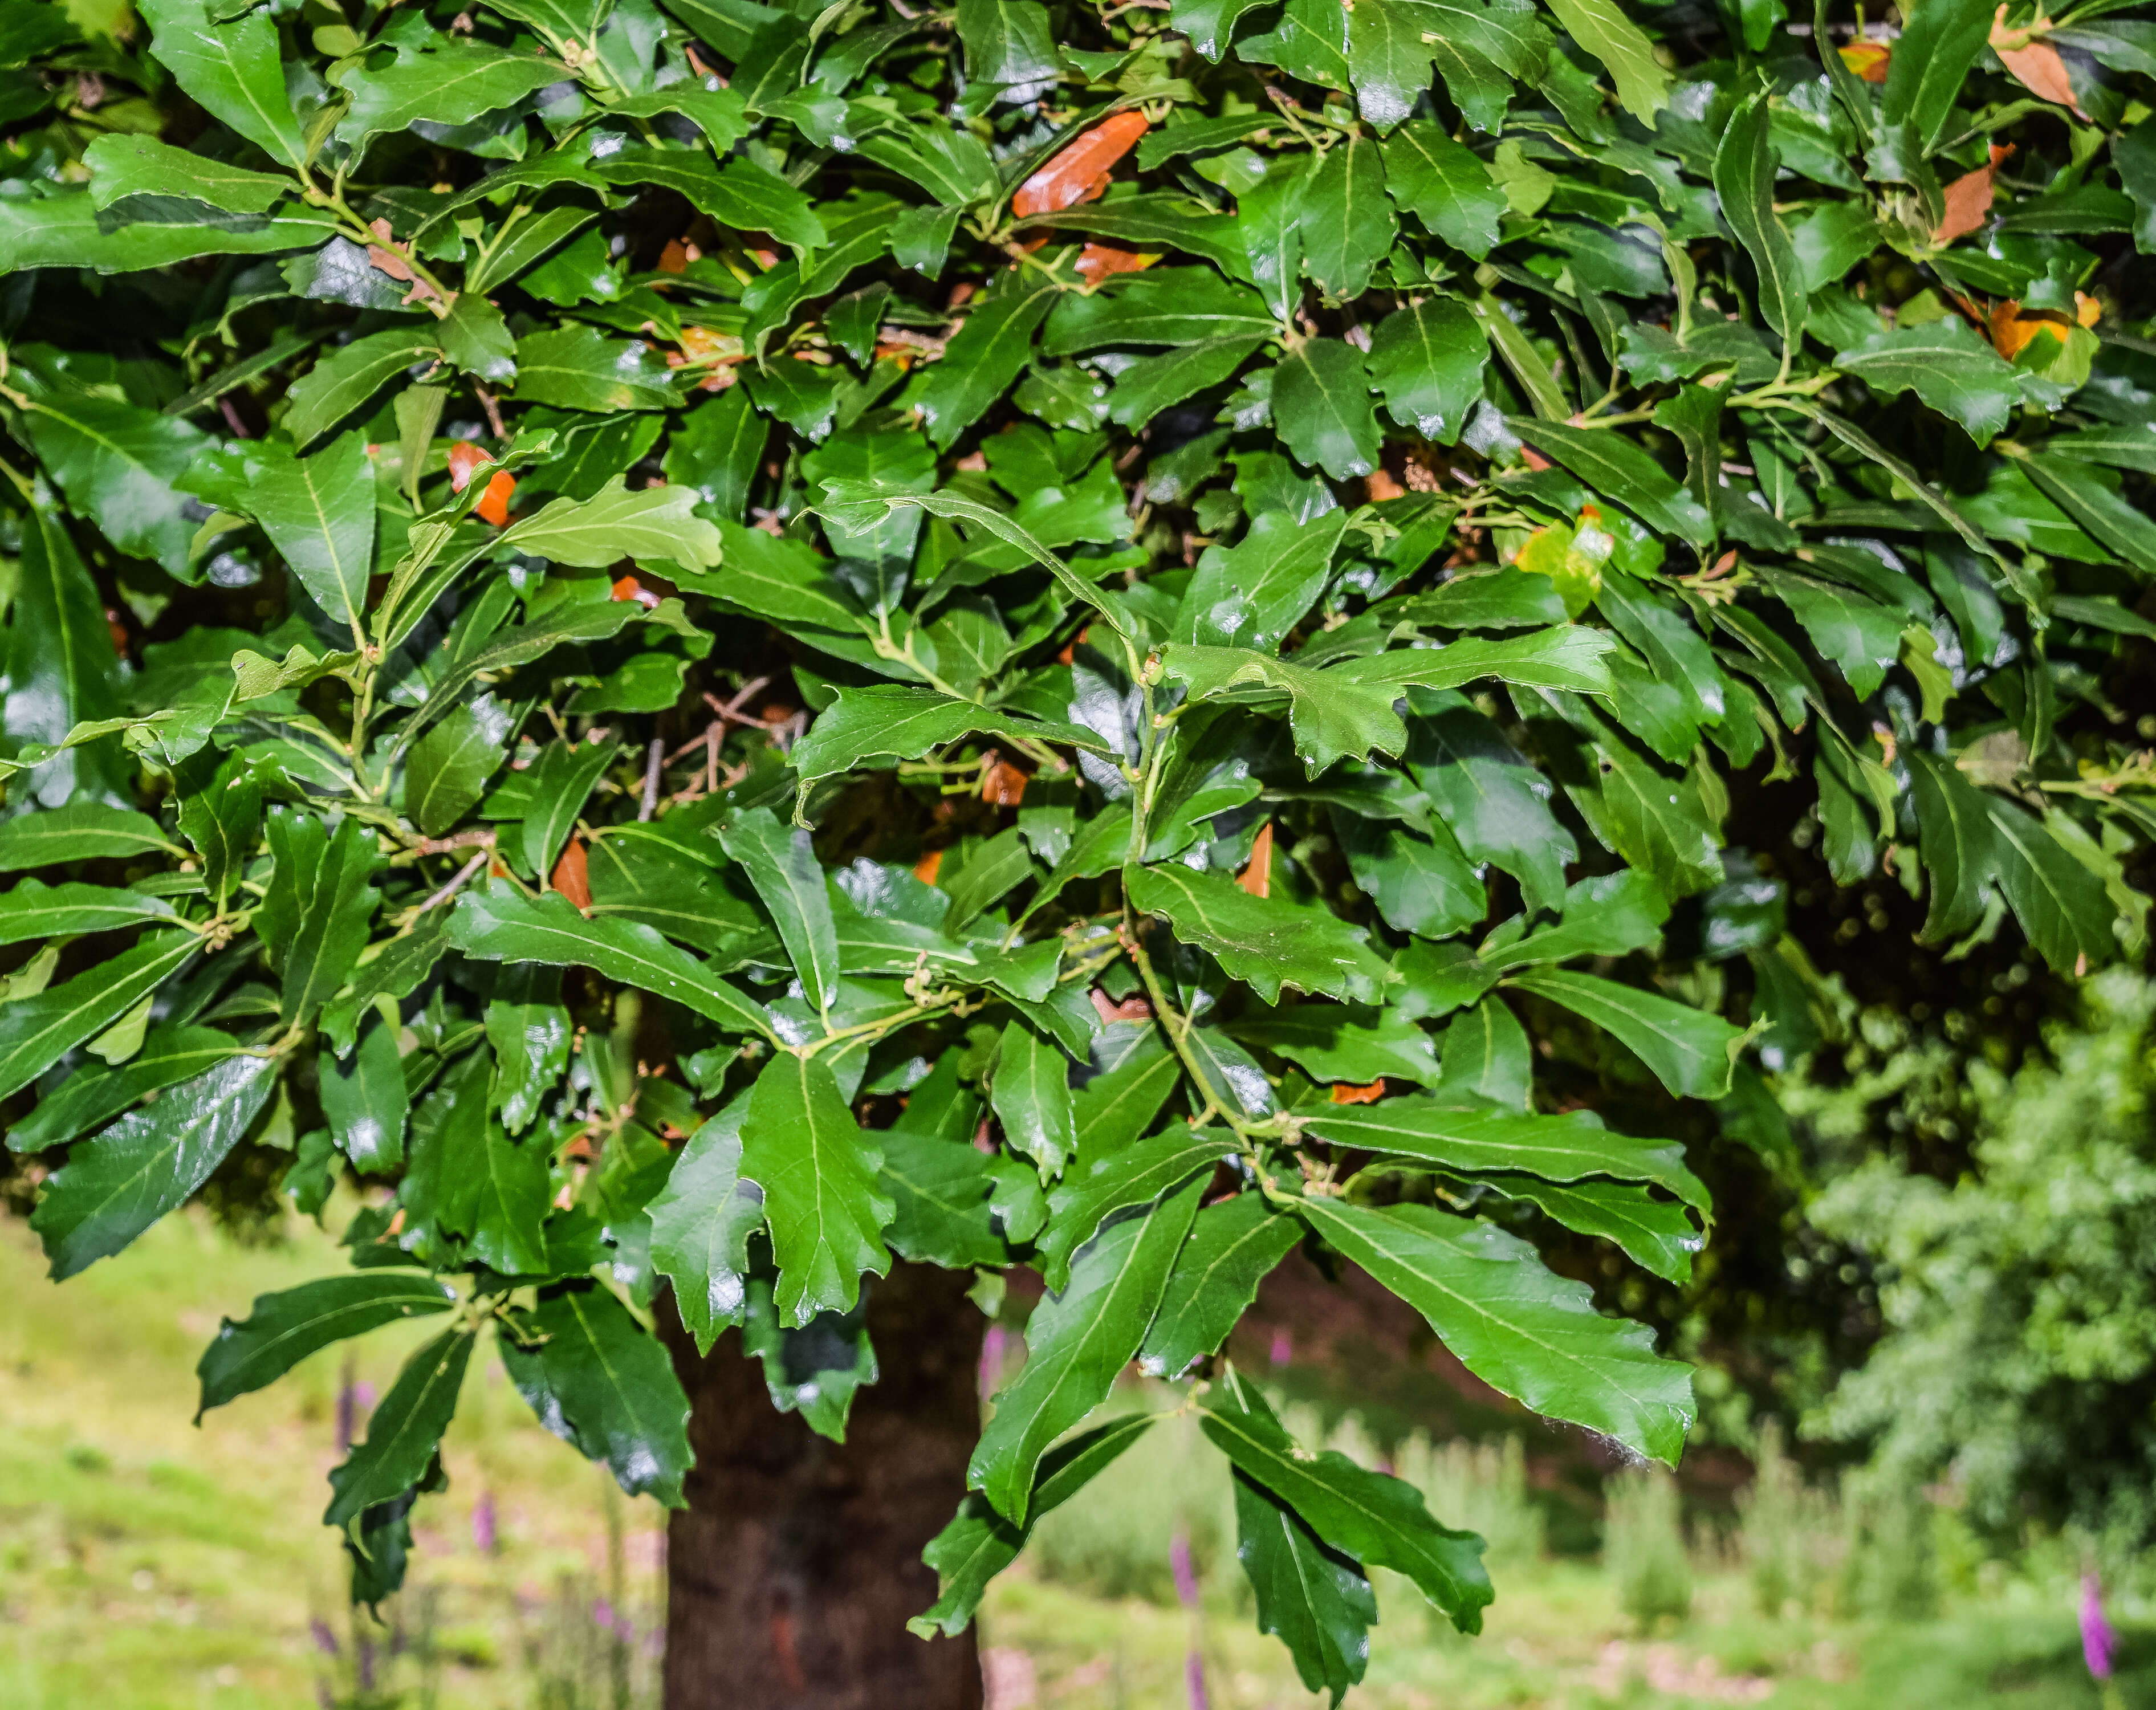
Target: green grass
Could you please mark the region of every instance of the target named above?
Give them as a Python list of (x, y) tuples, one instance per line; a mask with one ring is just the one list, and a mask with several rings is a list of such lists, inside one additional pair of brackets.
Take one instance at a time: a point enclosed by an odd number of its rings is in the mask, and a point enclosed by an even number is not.
[[(607, 1502), (599, 1475), (538, 1429), (490, 1358), (475, 1362), (445, 1454), (452, 1487), (421, 1504), (413, 1586), (401, 1612), (408, 1655), (377, 1670), (384, 1691), (368, 1699), (354, 1692), (354, 1620), (343, 1607), (344, 1568), (334, 1536), (320, 1526), (344, 1353), (329, 1350), (278, 1386), (192, 1423), (194, 1362), (223, 1313), (243, 1316), (252, 1297), (338, 1267), (334, 1248), (310, 1229), (276, 1249), (241, 1249), (196, 1220), (179, 1218), (60, 1290), (45, 1282), (33, 1240), (19, 1223), (0, 1218), (0, 1285), (12, 1309), (0, 1322), (0, 1706), (16, 1710), (280, 1710), (313, 1703), (324, 1682), (338, 1703), (416, 1710), (577, 1710), (605, 1702), (603, 1642), (588, 1620), (591, 1600), (608, 1582)], [(1690, 1619), (1645, 1641), (1628, 1631), (1609, 1577), (1590, 1561), (1566, 1559), (1506, 1569), (1481, 1638), (1451, 1636), (1410, 1597), (1388, 1597), (1358, 1710), (1480, 1710), (1766, 1702), (1789, 1710), (2097, 1710), (2063, 1580), (1996, 1575), (1987, 1595), (1949, 1596), (1939, 1620), (1919, 1623), (1759, 1619), (1734, 1571), (1702, 1571)], [(1173, 1604), (1079, 1589), (1102, 1584), (1164, 1598), (1166, 1574), (1139, 1571), (1076, 1531), (1043, 1549), (1062, 1584), (1023, 1564), (991, 1595), (983, 1632), (1004, 1681), (1031, 1677), (1038, 1705), (1058, 1710), (1180, 1710), (1186, 1646), (1200, 1645), (1215, 1710), (1283, 1710), (1310, 1705), (1277, 1643), (1257, 1634), (1208, 1476), (1173, 1430), (1155, 1433), (1162, 1464), (1146, 1474), (1176, 1492), (1199, 1540), (1205, 1605), (1197, 1622)], [(661, 1514), (641, 1502), (617, 1505), (639, 1629), (651, 1623)], [(2156, 1707), (2156, 1636), (2128, 1628), (2118, 1703)], [(382, 1393), (421, 1326), (357, 1343), (353, 1375)], [(472, 1507), (490, 1489), (500, 1512), (498, 1553), (483, 1556), (471, 1540)], [(1143, 1528), (1142, 1557), (1173, 1532), (1164, 1507)], [(332, 1661), (310, 1635), (320, 1618), (337, 1636)], [(421, 1666), (418, 1635), (431, 1622), (433, 1664)], [(634, 1660), (641, 1701), (651, 1667), (639, 1646)], [(1120, 1512), (1103, 1497), (1096, 1535)]]

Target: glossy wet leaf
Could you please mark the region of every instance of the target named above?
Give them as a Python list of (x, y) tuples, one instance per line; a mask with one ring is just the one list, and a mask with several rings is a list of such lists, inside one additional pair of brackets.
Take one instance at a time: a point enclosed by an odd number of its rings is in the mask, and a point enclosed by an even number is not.
[(1035, 1474), (1048, 1448), (1106, 1399), (1118, 1374), (1137, 1353), (1162, 1297), (1170, 1267), (1195, 1214), (1201, 1188), (1194, 1183), (1168, 1195), (1140, 1215), (1128, 1217), (1103, 1230), (1075, 1256), (1066, 1287), (1036, 1307), (1027, 1325), (1028, 1361), (1014, 1381), (1000, 1391), (968, 1467), (968, 1480), (1006, 1520), (1022, 1526), (1029, 1517)]
[(256, 1297), (248, 1317), (237, 1322), (227, 1317), (197, 1366), (202, 1392), (197, 1415), (264, 1387), (315, 1351), (388, 1324), (450, 1310), (454, 1294), (437, 1281), (416, 1272), (392, 1271), (318, 1278), (284, 1291)]

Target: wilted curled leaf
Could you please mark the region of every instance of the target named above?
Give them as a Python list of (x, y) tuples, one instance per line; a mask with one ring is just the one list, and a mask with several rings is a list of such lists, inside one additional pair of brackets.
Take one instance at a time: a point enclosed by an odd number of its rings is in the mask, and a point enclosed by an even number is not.
[(1993, 146), (1986, 163), (1962, 176), (1946, 187), (1944, 193), (1944, 213), (1933, 235), (1933, 243), (1943, 245), (1980, 229), (1988, 220), (1994, 197), (1996, 167), (2013, 151), (2010, 147)]
[[(2010, 29), (2005, 24), (2008, 7), (2001, 3), (1996, 13), (1989, 44), (2011, 74), (2040, 98), (2067, 107), (2079, 117), (2087, 118), (2077, 101), (2067, 70), (2056, 49), (2038, 37), (2036, 28)], [(2039, 20), (2039, 28), (2048, 28), (2048, 21)]]

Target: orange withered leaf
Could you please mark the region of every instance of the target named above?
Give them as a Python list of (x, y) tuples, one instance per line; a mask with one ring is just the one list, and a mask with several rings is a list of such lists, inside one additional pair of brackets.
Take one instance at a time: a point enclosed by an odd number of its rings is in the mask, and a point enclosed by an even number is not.
[(2006, 25), (2007, 5), (2001, 3), (1995, 14), (1989, 44), (2010, 74), (2039, 98), (2067, 107), (2078, 116), (2087, 118), (2079, 105), (2067, 69), (2056, 47), (2024, 29), (2010, 29)]
[(1270, 872), (1274, 842), (1272, 824), (1269, 820), (1259, 831), (1255, 840), (1250, 860), (1236, 881), (1239, 886), (1253, 896), (1263, 900), (1269, 896)]
[(1139, 271), (1152, 265), (1158, 256), (1149, 253), (1132, 251), (1117, 247), (1089, 241), (1084, 245), (1075, 266), (1080, 275), (1094, 285), (1112, 275)]
[(1892, 49), (1887, 44), (1863, 41), (1845, 45), (1837, 50), (1845, 65), (1861, 80), (1876, 85), (1883, 84), (1887, 80), (1892, 55)]
[(1366, 1086), (1360, 1086), (1346, 1083), (1335, 1083), (1331, 1086), (1330, 1101), (1337, 1105), (1358, 1105), (1375, 1102), (1384, 1096), (1386, 1084), (1383, 1077)]
[(506, 470), (497, 472), (490, 481), (475, 511), (482, 520), (497, 527), (505, 526), (509, 520), (509, 503), (516, 484), (514, 477)]
[(1105, 191), (1108, 171), (1137, 143), (1149, 127), (1142, 113), (1132, 110), (1117, 114), (1082, 134), (1026, 180), (1013, 198), (1012, 212), (1020, 218), (1059, 210), (1095, 198)]
[(551, 886), (581, 911), (588, 910), (593, 901), (589, 884), (587, 852), (581, 838), (572, 834), (558, 860), (550, 878)]

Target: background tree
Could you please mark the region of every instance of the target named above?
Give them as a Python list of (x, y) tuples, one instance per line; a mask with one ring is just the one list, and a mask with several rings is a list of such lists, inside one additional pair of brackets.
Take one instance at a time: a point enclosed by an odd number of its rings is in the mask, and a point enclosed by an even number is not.
[[(1261, 1395), (1215, 1355), (1266, 1271), (1301, 1244), (1395, 1291), (1474, 1373), (1535, 1410), (1673, 1462), (1697, 1409), (1687, 1369), (1538, 1256), (1538, 1242), (1681, 1283), (1713, 1208), (1679, 1140), (1715, 1126), (1776, 1143), (1747, 1038), (1779, 1062), (1822, 999), (1750, 850), (1803, 803), (1831, 886), (1892, 874), (1941, 945), (2013, 927), (2061, 978), (2139, 944), (2146, 766), (2099, 688), (2156, 547), (2139, 501), (2155, 388), (2131, 257), (2156, 238), (2147, 25), (2088, 6), (2055, 19), (1930, 0), (1894, 40), (1785, 27), (1779, 6), (1667, 10), (1661, 44), (1609, 4), (1373, 0), (1112, 8), (964, 0), (953, 13), (688, 0), (336, 8), (151, 0), (141, 16), (18, 3), (5, 17), (4, 401), (18, 541), (1, 726), (12, 750), (1, 918), (21, 958), (0, 1014), (0, 1084), (56, 1276), (76, 1273), (205, 1189), (243, 1197), (269, 1156), (305, 1210), (352, 1179), (351, 1272), (258, 1302), (203, 1356), (205, 1409), (258, 1387), (326, 1343), (415, 1315), (439, 1322), (330, 1481), (362, 1601), (394, 1589), (461, 1380), (485, 1336), (549, 1429), (682, 1512), (671, 1549), (672, 1702), (966, 1703), (979, 1689), (966, 1630), (987, 1579), (1147, 1425), (1081, 1427), (1129, 1363), (1174, 1380), (1231, 1464), (1259, 1620), (1335, 1700), (1362, 1674), (1380, 1566), (1472, 1631), (1491, 1593), (1479, 1550), (1399, 1482), (1295, 1449)], [(1043, 1278), (1022, 1369), (977, 1429), (973, 1353), (1014, 1266)]]

